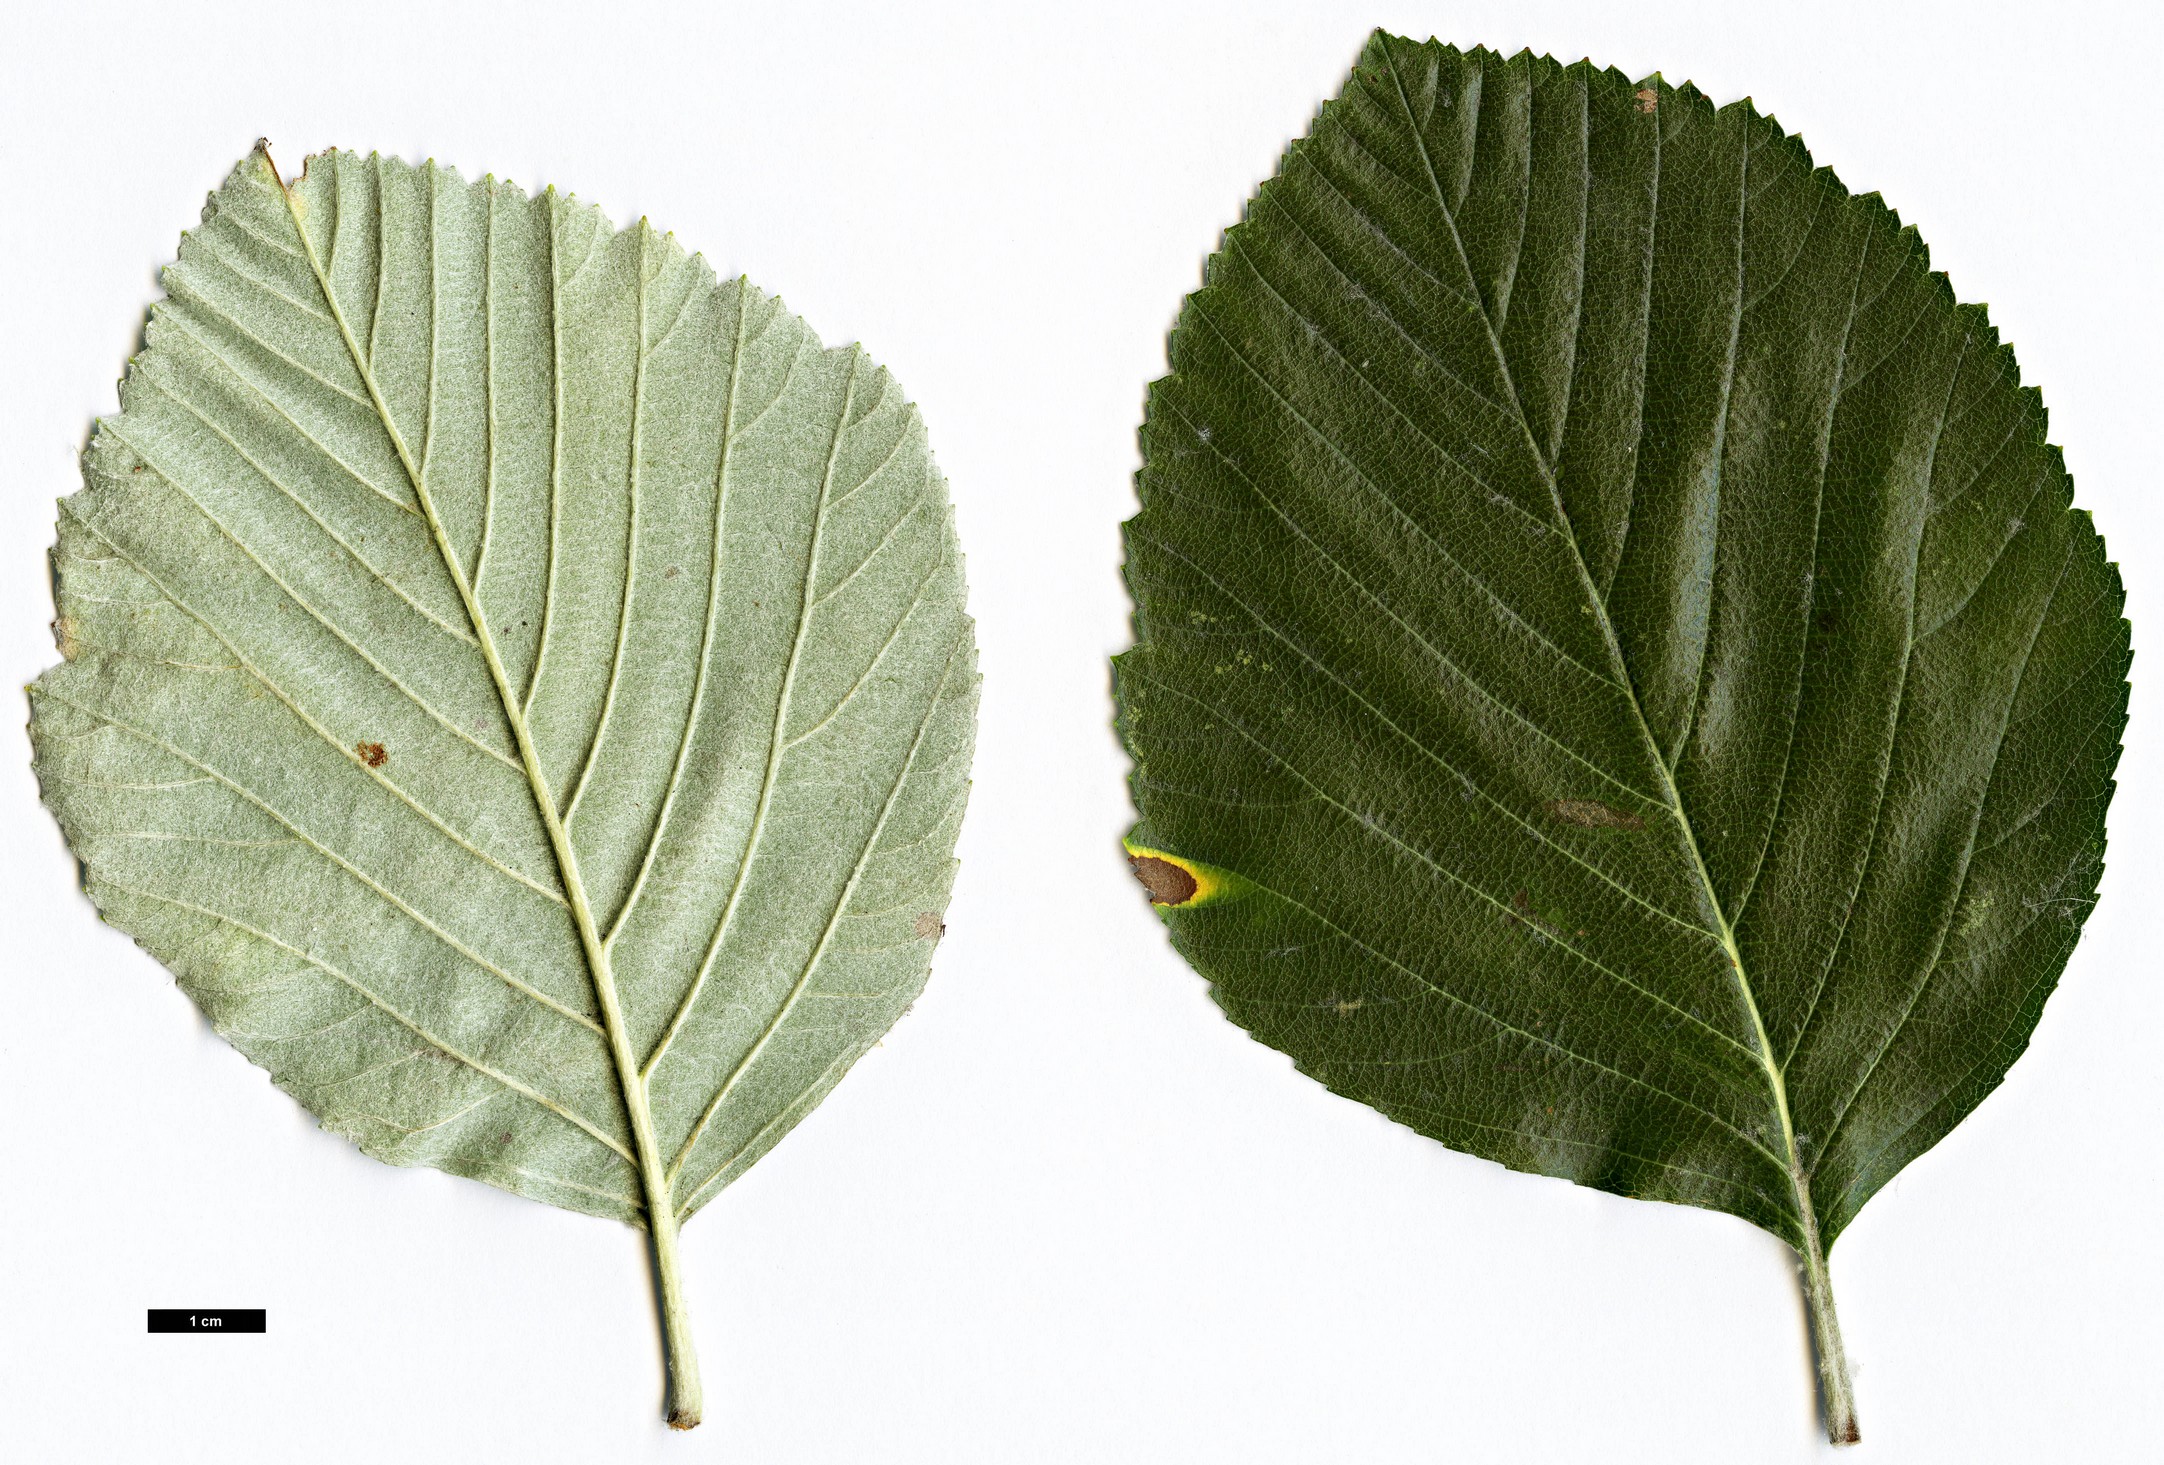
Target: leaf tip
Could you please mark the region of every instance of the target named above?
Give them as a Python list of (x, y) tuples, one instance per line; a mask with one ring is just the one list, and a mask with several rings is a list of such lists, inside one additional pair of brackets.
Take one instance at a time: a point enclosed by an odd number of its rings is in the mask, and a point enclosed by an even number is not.
[(255, 141), (250, 151), (250, 156), (258, 165), (271, 184), (282, 189), (284, 185), (282, 176), (271, 153), (271, 143), (267, 136), (259, 136)]

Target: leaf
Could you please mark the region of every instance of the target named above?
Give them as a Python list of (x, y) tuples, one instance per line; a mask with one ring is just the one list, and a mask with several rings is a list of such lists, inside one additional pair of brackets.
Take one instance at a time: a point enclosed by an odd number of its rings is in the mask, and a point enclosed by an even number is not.
[(1789, 1241), (1803, 1260), (1832, 1435), (1856, 1436), (1823, 1254), (1868, 1198), (1996, 1087), (2032, 1030), (2094, 900), (2131, 660), (2120, 582), (2045, 435), (2045, 411), (1979, 307), (1958, 305), (1919, 241), (1875, 196), (1855, 197), (1748, 101), (1716, 109), (1693, 87), (1381, 35), (1229, 233), (1170, 336), (1171, 373), (1149, 393), (1138, 513), (1125, 532), (1138, 644), (1118, 661), (1117, 690), (1141, 819), (1130, 841), (1179, 948), (1233, 1019), (1334, 1090), (1464, 1152), (1617, 1193), (1731, 1211)]
[(781, 304), (640, 225), (622, 232), (576, 201), (348, 152), (318, 155), (289, 192), (262, 148), (238, 166), (183, 242), (113, 417), (98, 423), (55, 550), (62, 663), (32, 687), (37, 770), (100, 911), (168, 965), (226, 1038), (333, 1128), (381, 1160), (434, 1167), (650, 1230), (671, 1362), (671, 1422), (696, 1424), (701, 1394), (676, 1272), (676, 1229), (800, 1120), (920, 992), (947, 898), (974, 731), (974, 649), (948, 501), (914, 408), (856, 348), (828, 350)]

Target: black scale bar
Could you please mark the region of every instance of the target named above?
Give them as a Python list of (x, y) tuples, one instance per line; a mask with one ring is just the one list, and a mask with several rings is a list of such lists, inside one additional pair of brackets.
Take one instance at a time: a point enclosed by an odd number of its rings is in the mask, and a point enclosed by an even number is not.
[(148, 1309), (148, 1333), (265, 1333), (267, 1329), (267, 1313), (265, 1309)]

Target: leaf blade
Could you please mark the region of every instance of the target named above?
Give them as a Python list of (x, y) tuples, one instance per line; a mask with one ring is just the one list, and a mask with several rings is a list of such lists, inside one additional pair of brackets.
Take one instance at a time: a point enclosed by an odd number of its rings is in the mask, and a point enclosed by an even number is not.
[[(1732, 1210), (1817, 1258), (1869, 1194), (1992, 1088), (2027, 1036), (2093, 889), (2128, 662), (2121, 592), (2012, 363), (1980, 309), (1958, 306), (1916, 239), (1876, 198), (1855, 198), (1748, 102), (1715, 110), (1694, 88), (1381, 35), (1227, 235), (1170, 337), (1171, 373), (1150, 389), (1138, 513), (1125, 530), (1137, 644), (1117, 660), (1117, 694), (1140, 818), (1128, 845), (1234, 873), (1254, 898), (1162, 907), (1173, 938), (1232, 1018), (1334, 1089), (1472, 1154), (1605, 1189)], [(2051, 862), (2008, 860), (1983, 900), (2068, 911), (2011, 965), (1967, 933), (2027, 934), (1962, 894), (1977, 831), (2054, 810)], [(2066, 564), (2081, 608), (2045, 649), (2049, 686), (2079, 688), (2079, 748), (2055, 757), (2013, 713)], [(2005, 806), (1991, 794), (2003, 728), (2029, 732)]]
[[(921, 989), (946, 899), (974, 729), (975, 657), (950, 509), (915, 410), (857, 348), (829, 351), (781, 305), (640, 225), (619, 232), (590, 207), (370, 156), (321, 154), (289, 189), (261, 151), (238, 166), (183, 244), (114, 418), (96, 431), (55, 552), (63, 660), (32, 688), (38, 772), (101, 910), (170, 966), (224, 1034), (326, 1122), (384, 1160), (429, 1165), (652, 1230), (677, 1390), (672, 1422), (696, 1423), (697, 1386), (674, 1273), (675, 1226), (803, 1117)], [(763, 906), (724, 949), (719, 928), (699, 977), (715, 1000), (694, 1010), (691, 942), (731, 889), (756, 891)], [(740, 756), (767, 702), (766, 850), (736, 845), (747, 815)], [(844, 688), (817, 725), (788, 739), (788, 704), (759, 696), (802, 662), (806, 689)], [(820, 536), (868, 551), (840, 584), (817, 584)], [(675, 1182), (660, 1145), (692, 1157), (702, 1138), (735, 1156)], [(681, 1010), (679, 1062), (641, 1066), (667, 1012)], [(903, 939), (869, 944), (894, 924), (867, 899), (875, 888), (907, 908)], [(870, 972), (884, 981), (843, 1013), (813, 1011)], [(783, 621), (795, 627), (789, 672), (768, 654)], [(845, 505), (802, 490), (853, 475)], [(798, 974), (786, 999), (770, 978), (783, 962)]]

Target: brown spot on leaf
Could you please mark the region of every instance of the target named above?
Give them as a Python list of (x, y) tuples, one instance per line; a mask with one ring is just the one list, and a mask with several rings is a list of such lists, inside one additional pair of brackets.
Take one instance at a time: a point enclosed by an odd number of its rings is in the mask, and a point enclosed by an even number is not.
[(1545, 809), (1557, 819), (1585, 828), (1599, 828), (1635, 831), (1645, 827), (1641, 817), (1612, 807), (1597, 800), (1581, 799), (1559, 799), (1546, 803)]
[(1639, 112), (1649, 114), (1656, 112), (1658, 101), (1658, 93), (1652, 88), (1648, 87), (1640, 89), (1633, 93)]
[(355, 745), (355, 755), (369, 768), (379, 768), (387, 762), (388, 756), (385, 747), (379, 742), (360, 742)]
[(1177, 906), (1193, 898), (1198, 888), (1198, 883), (1193, 875), (1170, 861), (1148, 855), (1130, 855), (1130, 862), (1136, 876), (1148, 892), (1152, 903)]
[(939, 914), (935, 912), (928, 911), (918, 914), (915, 920), (914, 929), (917, 936), (923, 939), (936, 939), (943, 936), (946, 928)]

